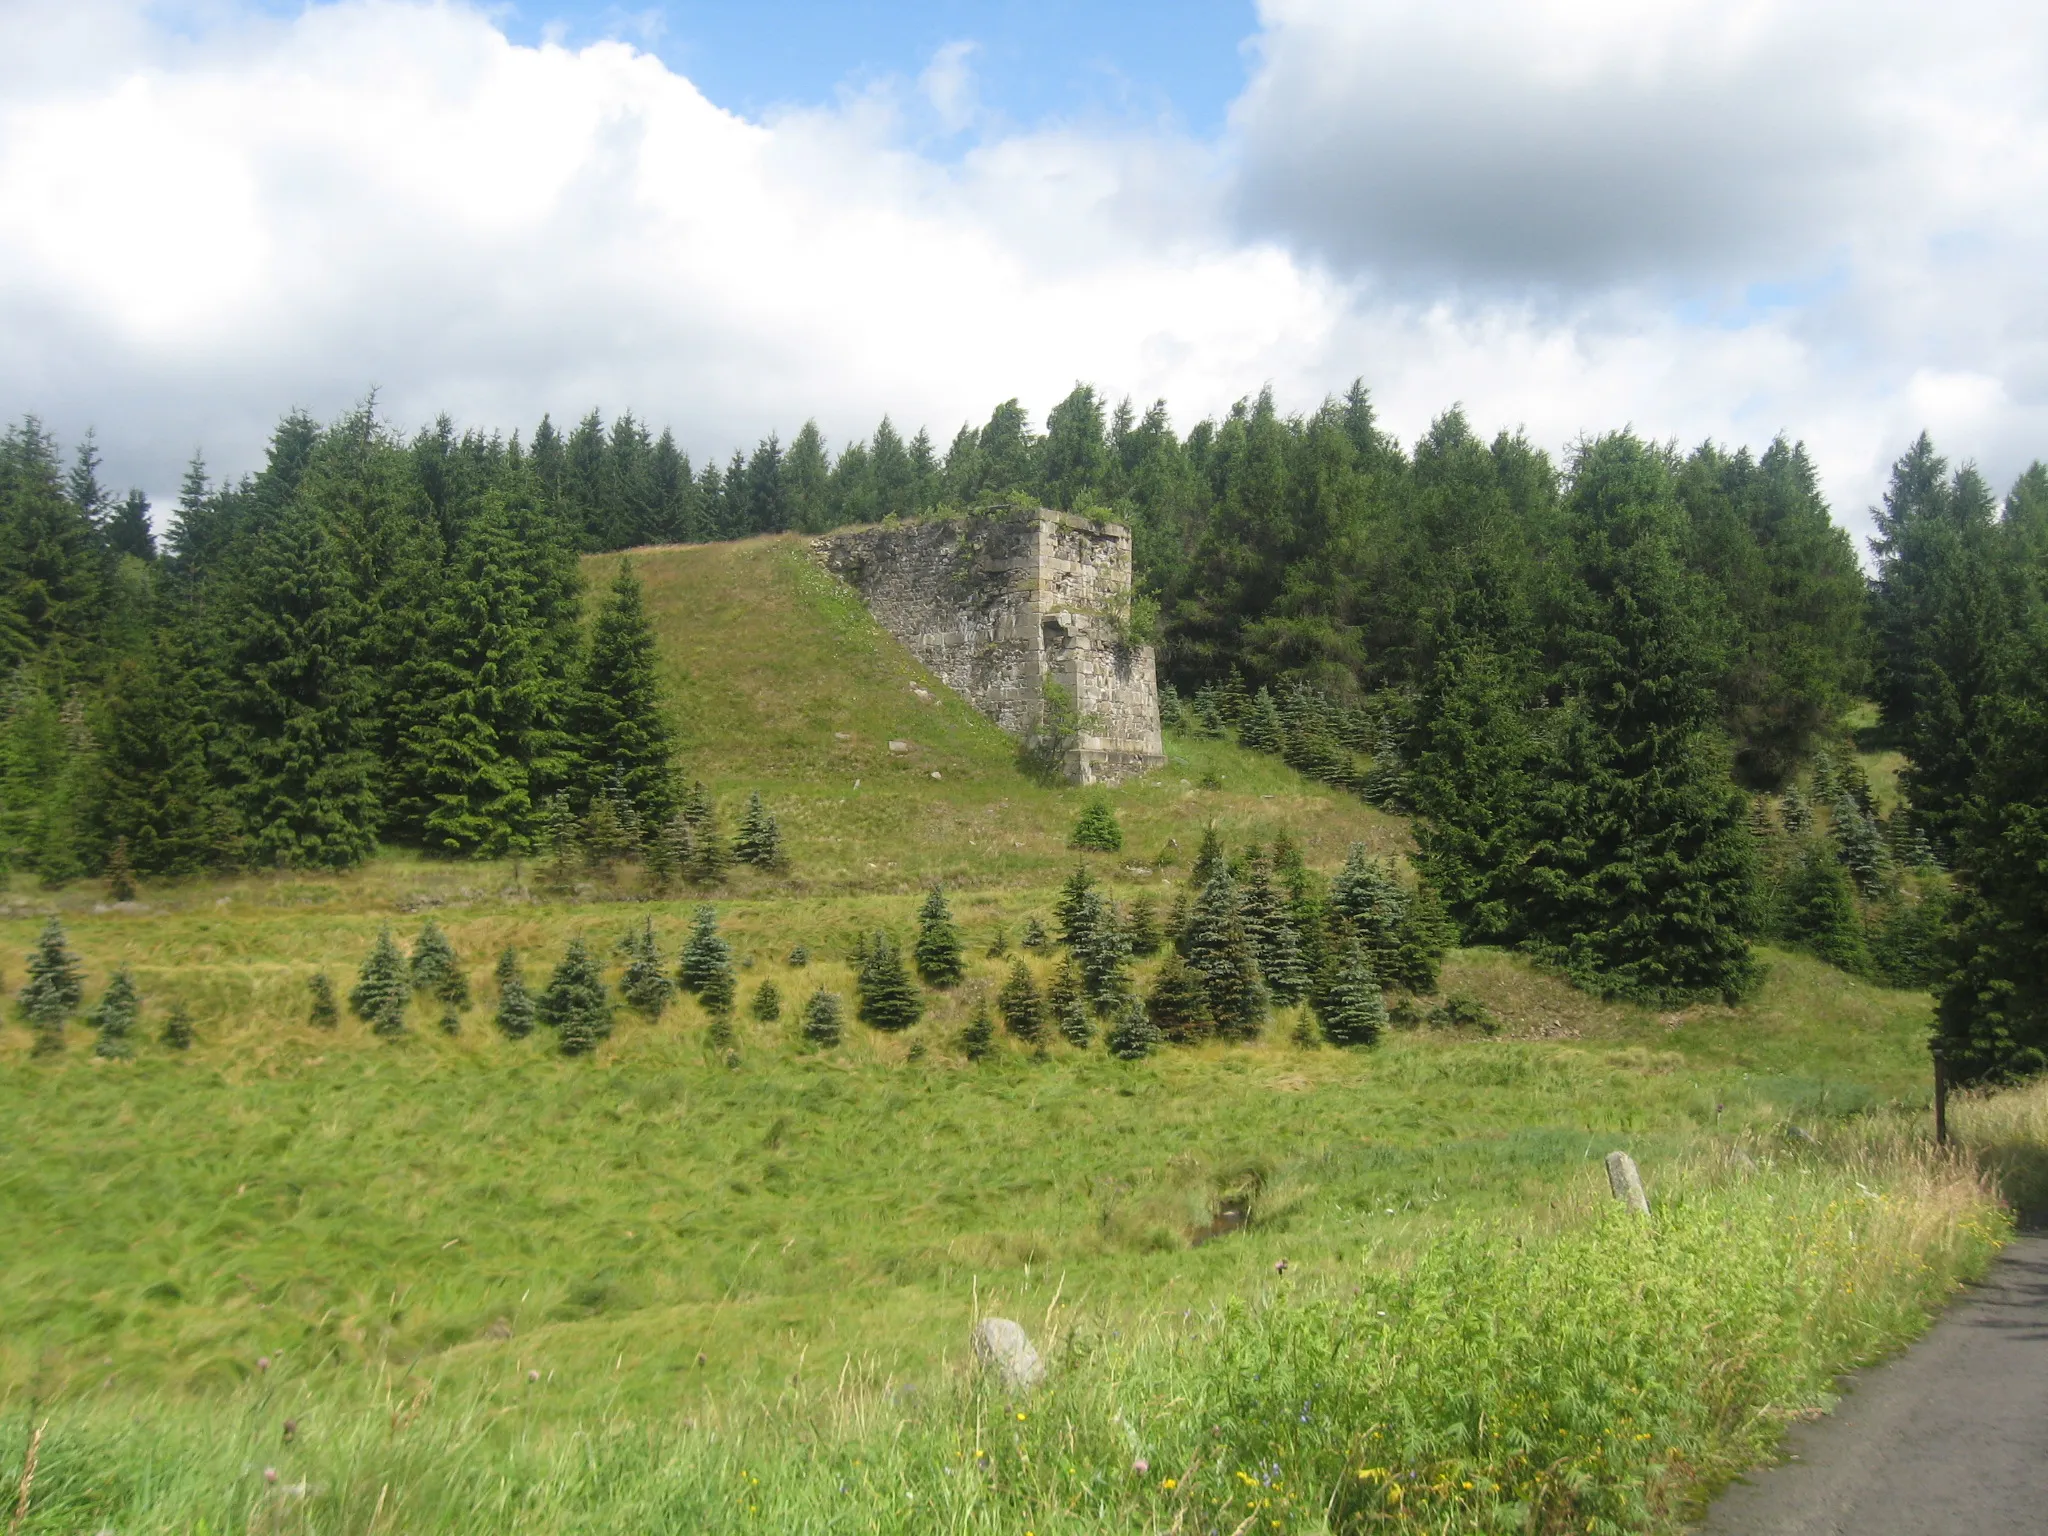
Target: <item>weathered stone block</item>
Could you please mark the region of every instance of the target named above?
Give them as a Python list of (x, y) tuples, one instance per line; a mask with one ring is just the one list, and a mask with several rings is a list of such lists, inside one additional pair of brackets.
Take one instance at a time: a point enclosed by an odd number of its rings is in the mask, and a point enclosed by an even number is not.
[(1153, 652), (1124, 638), (1132, 591), (1130, 536), (1123, 526), (1044, 509), (846, 530), (813, 541), (814, 556), (859, 593), (879, 622), (945, 682), (1012, 735), (1025, 736), (1037, 726), (1048, 682), (1066, 689), (1088, 724), (1067, 756), (1066, 773), (1075, 782), (1111, 781), (1164, 763)]

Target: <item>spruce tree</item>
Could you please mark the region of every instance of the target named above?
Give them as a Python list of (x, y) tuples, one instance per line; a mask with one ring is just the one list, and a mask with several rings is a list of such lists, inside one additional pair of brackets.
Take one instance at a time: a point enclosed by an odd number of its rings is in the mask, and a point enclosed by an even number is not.
[(536, 1018), (557, 1031), (561, 1054), (573, 1056), (589, 1053), (612, 1032), (611, 1006), (599, 964), (582, 938), (572, 938), (549, 983), (535, 1004)]
[(782, 1002), (779, 990), (772, 979), (764, 979), (756, 989), (750, 1007), (751, 1017), (762, 1022), (778, 1022), (782, 1015)]
[(592, 869), (600, 873), (609, 873), (615, 864), (631, 855), (633, 842), (617, 801), (609, 794), (595, 794), (590, 797), (590, 810), (583, 820), (580, 840), (585, 858)]
[(88, 1017), (88, 1023), (97, 1033), (95, 1055), (107, 1059), (124, 1059), (132, 1056), (134, 1051), (133, 1035), (139, 1015), (140, 999), (132, 977), (126, 965), (117, 971), (101, 1001)]
[(129, 856), (126, 837), (117, 837), (109, 849), (104, 873), (110, 900), (117, 903), (133, 902), (137, 895), (134, 872)]
[(1086, 997), (1099, 1018), (1120, 1016), (1124, 1003), (1132, 994), (1129, 943), (1112, 907), (1100, 891), (1091, 889), (1082, 895), (1072, 922), (1071, 954), (1080, 971)]
[(411, 987), (452, 1008), (467, 1008), (470, 996), (468, 979), (452, 946), (434, 919), (429, 917), (414, 945), (409, 967)]
[(610, 590), (593, 625), (589, 651), (573, 721), (578, 748), (589, 772), (601, 783), (618, 774), (644, 825), (662, 825), (677, 807), (679, 799), (675, 773), (673, 732), (664, 714), (655, 663), (655, 642), (645, 610), (641, 587), (630, 561), (622, 559)]
[(1206, 887), (1215, 874), (1224, 869), (1227, 861), (1221, 837), (1213, 823), (1205, 827), (1190, 874), (1190, 883), (1195, 890), (1199, 891)]
[(736, 861), (765, 869), (778, 868), (782, 861), (781, 839), (777, 819), (766, 809), (759, 791), (750, 794), (733, 847), (733, 856)]
[(704, 886), (722, 882), (731, 859), (715, 810), (707, 798), (702, 805), (701, 812), (688, 820), (692, 836), (692, 846), (683, 868), (684, 877), (693, 885)]
[(1240, 895), (1240, 910), (1246, 933), (1258, 961), (1260, 973), (1273, 1000), (1284, 1007), (1300, 1000), (1308, 986), (1308, 975), (1302, 958), (1300, 940), (1289, 911), (1275, 890), (1264, 855), (1255, 847), (1247, 860)]
[(509, 945), (502, 953), (496, 965), (495, 975), (499, 991), (499, 1002), (494, 1022), (501, 1033), (510, 1039), (521, 1039), (530, 1034), (537, 1020), (536, 1003), (525, 983), (517, 951)]
[(1336, 1046), (1368, 1046), (1376, 1044), (1386, 1027), (1387, 1015), (1382, 987), (1363, 946), (1354, 938), (1347, 938), (1339, 953), (1331, 979), (1315, 999), (1315, 1011), (1327, 1039)]
[(671, 816), (648, 842), (645, 857), (645, 867), (650, 882), (657, 893), (667, 893), (690, 865), (695, 850), (695, 833), (688, 820), (678, 813)]
[(1150, 895), (1142, 894), (1132, 899), (1126, 913), (1124, 928), (1132, 957), (1141, 959), (1149, 958), (1159, 953), (1164, 941), (1157, 914), (1156, 902)]
[[(97, 830), (119, 848), (131, 871), (147, 876), (178, 876), (198, 872), (210, 859), (209, 819), (229, 811), (209, 774), (198, 686), (188, 663), (193, 624), (158, 631), (142, 654), (121, 659), (110, 671), (101, 717), (99, 773), (92, 799)], [(108, 878), (112, 885), (115, 872), (110, 855)]]
[(1203, 980), (1207, 1010), (1219, 1034), (1227, 1039), (1247, 1040), (1256, 1036), (1265, 1020), (1269, 998), (1241, 917), (1238, 888), (1226, 870), (1219, 870), (1203, 888), (1190, 916), (1186, 962)]
[(1135, 998), (1127, 998), (1110, 1028), (1105, 1041), (1110, 1054), (1121, 1060), (1138, 1060), (1149, 1056), (1161, 1042), (1161, 1034), (1152, 1022), (1144, 1005)]
[(918, 933), (913, 952), (918, 976), (928, 986), (943, 989), (956, 985), (964, 976), (963, 945), (940, 886), (935, 883), (920, 909)]
[(1192, 1043), (1211, 1031), (1203, 978), (1189, 967), (1177, 952), (1169, 951), (1158, 971), (1146, 1001), (1147, 1014), (1162, 1039), (1177, 1044)]
[(651, 920), (643, 920), (641, 928), (628, 934), (628, 963), (621, 979), (621, 994), (628, 1005), (650, 1019), (658, 1019), (670, 1002), (675, 987), (666, 973), (652, 930)]
[(1113, 853), (1122, 850), (1123, 834), (1113, 808), (1106, 796), (1098, 794), (1090, 797), (1079, 816), (1070, 838), (1070, 846), (1077, 849)]
[(313, 1028), (332, 1029), (338, 1026), (339, 1011), (332, 983), (326, 972), (318, 972), (309, 979), (310, 1002), (308, 1021)]
[(1043, 922), (1035, 914), (1026, 918), (1020, 943), (1021, 947), (1033, 953), (1043, 954), (1052, 948), (1052, 942)]
[(856, 986), (856, 1013), (861, 1022), (875, 1029), (896, 1032), (912, 1027), (922, 1015), (923, 1005), (905, 970), (896, 942), (887, 933), (877, 930), (867, 941), (860, 961)]
[(1069, 959), (1063, 958), (1056, 967), (1045, 991), (1046, 1011), (1054, 1026), (1068, 1042), (1078, 1048), (1086, 1048), (1093, 1039), (1093, 1026), (1090, 1020), (1080, 979)]
[(1795, 785), (1786, 789), (1782, 801), (1782, 819), (1785, 832), (1790, 836), (1796, 838), (1804, 837), (1812, 828), (1812, 813), (1810, 803)]
[(190, 1049), (195, 1040), (195, 1031), (186, 1005), (181, 1002), (173, 1004), (167, 1015), (160, 1036), (161, 1043), (171, 1049), (181, 1051)]
[(999, 922), (993, 930), (990, 942), (985, 952), (988, 958), (999, 959), (1007, 957), (1009, 953), (1009, 947), (1006, 928)]
[(730, 948), (718, 931), (715, 909), (706, 903), (697, 907), (694, 914), (692, 930), (680, 957), (678, 981), (683, 991), (699, 996), (722, 973), (729, 974), (731, 970)]
[(1063, 884), (1061, 892), (1054, 905), (1054, 918), (1058, 927), (1061, 943), (1071, 949), (1075, 943), (1077, 917), (1094, 885), (1093, 878), (1085, 866), (1078, 864)]
[(27, 981), (17, 999), (21, 1011), (36, 1033), (36, 1053), (41, 1054), (62, 1050), (64, 1022), (78, 1007), (84, 994), (79, 963), (70, 951), (62, 924), (55, 916), (46, 921), (35, 948), (27, 958)]
[(1238, 731), (1239, 744), (1249, 750), (1276, 755), (1282, 751), (1283, 731), (1280, 713), (1270, 692), (1263, 685), (1253, 697), (1241, 720)]
[(843, 1031), (843, 1005), (838, 995), (821, 988), (814, 991), (805, 1004), (802, 1029), (804, 1038), (811, 1044), (822, 1049), (828, 1049), (839, 1044)]
[(731, 961), (729, 949), (720, 938), (720, 962), (710, 972), (696, 994), (697, 1002), (713, 1020), (716, 1045), (730, 1045), (730, 1020), (737, 1003), (737, 977)]
[(1891, 883), (1891, 861), (1882, 833), (1873, 816), (1846, 790), (1834, 802), (1831, 808), (1831, 831), (1838, 857), (1863, 896), (1873, 899), (1888, 889)]
[(1851, 882), (1838, 860), (1824, 843), (1810, 840), (1789, 876), (1784, 894), (1782, 921), (1786, 938), (1853, 975), (1866, 975), (1871, 969)]
[(959, 1041), (963, 1053), (970, 1062), (979, 1062), (987, 1059), (995, 1054), (995, 1029), (986, 996), (979, 996)]
[(1045, 1028), (1044, 1005), (1029, 967), (1021, 959), (1014, 962), (997, 997), (997, 1006), (1007, 1030), (1021, 1040), (1033, 1044), (1042, 1038)]

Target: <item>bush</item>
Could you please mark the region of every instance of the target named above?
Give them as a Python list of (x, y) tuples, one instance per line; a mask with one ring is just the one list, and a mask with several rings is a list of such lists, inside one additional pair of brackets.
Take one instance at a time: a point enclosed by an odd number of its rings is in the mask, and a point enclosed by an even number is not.
[(1078, 817), (1070, 839), (1070, 846), (1076, 849), (1112, 853), (1120, 851), (1123, 846), (1123, 836), (1119, 822), (1107, 797), (1099, 794), (1090, 798)]

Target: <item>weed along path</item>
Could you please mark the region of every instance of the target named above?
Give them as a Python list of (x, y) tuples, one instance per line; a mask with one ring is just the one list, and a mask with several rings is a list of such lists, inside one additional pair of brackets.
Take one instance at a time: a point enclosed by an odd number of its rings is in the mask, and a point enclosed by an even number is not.
[(2037, 1233), (2013, 1241), (1979, 1288), (1967, 1294), (1923, 1339), (1895, 1361), (1861, 1374), (1832, 1416), (1792, 1430), (1787, 1461), (1730, 1490), (1713, 1508), (1699, 1536), (2003, 1536), (2048, 1530), (2048, 1236)]

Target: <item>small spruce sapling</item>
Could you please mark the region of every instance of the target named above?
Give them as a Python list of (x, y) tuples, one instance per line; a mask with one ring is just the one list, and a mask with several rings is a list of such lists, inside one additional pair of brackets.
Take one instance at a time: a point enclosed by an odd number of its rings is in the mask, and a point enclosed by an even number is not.
[(1190, 874), (1190, 884), (1197, 891), (1203, 889), (1214, 875), (1224, 870), (1226, 863), (1226, 855), (1220, 834), (1213, 823), (1205, 828)]
[(1159, 953), (1164, 941), (1159, 922), (1156, 902), (1151, 895), (1139, 895), (1131, 901), (1127, 910), (1124, 926), (1131, 954), (1137, 958), (1149, 958)]
[(411, 987), (454, 1009), (467, 1008), (470, 998), (468, 980), (454, 949), (436, 922), (429, 918), (415, 943), (410, 961)]
[(986, 952), (987, 958), (998, 959), (1008, 957), (1009, 947), (1005, 926), (999, 923), (995, 927)]
[(451, 1037), (458, 1036), (461, 1031), (461, 1017), (453, 1008), (445, 1008), (439, 1021), (439, 1027), (442, 1033)]
[(1332, 978), (1315, 1001), (1315, 1008), (1326, 1038), (1336, 1046), (1370, 1046), (1377, 1042), (1387, 1026), (1387, 1013), (1381, 985), (1362, 946), (1353, 938), (1346, 940), (1340, 952)]
[(88, 1017), (88, 1023), (96, 1032), (95, 1055), (105, 1059), (126, 1059), (134, 1053), (133, 1035), (139, 1015), (140, 999), (131, 974), (125, 965), (117, 971), (101, 1001)]
[(312, 1027), (331, 1030), (338, 1026), (339, 1011), (332, 983), (326, 972), (318, 972), (310, 978), (308, 984), (310, 999), (308, 1022)]
[(1035, 1043), (1043, 1037), (1045, 1027), (1044, 1006), (1032, 974), (1027, 965), (1021, 959), (1014, 962), (997, 997), (997, 1007), (1007, 1030), (1026, 1043)]
[(1153, 1024), (1145, 1007), (1135, 998), (1127, 999), (1121, 1012), (1110, 1027), (1106, 1040), (1109, 1052), (1120, 1060), (1137, 1060), (1149, 1056), (1161, 1042), (1160, 1032)]
[(17, 998), (20, 1009), (36, 1033), (35, 1054), (46, 1054), (62, 1050), (65, 1019), (78, 1008), (84, 994), (79, 964), (69, 949), (63, 927), (56, 917), (49, 918), (27, 960), (28, 981)]
[(970, 1062), (984, 1061), (995, 1053), (995, 1033), (993, 1019), (985, 996), (979, 996), (960, 1039), (960, 1048)]
[(402, 1022), (404, 1003), (409, 998), (411, 987), (404, 961), (387, 926), (382, 929), (359, 973), (358, 981), (349, 994), (350, 1009), (366, 1021), (375, 1022), (396, 1004)]
[(536, 1017), (557, 1030), (561, 1053), (572, 1056), (588, 1053), (612, 1031), (611, 1008), (600, 966), (583, 938), (573, 938), (536, 1005)]
[(782, 1014), (782, 1002), (779, 990), (772, 979), (764, 979), (756, 989), (750, 1007), (751, 1016), (758, 1021), (769, 1023), (780, 1021)]
[(1045, 953), (1052, 947), (1050, 936), (1043, 922), (1035, 915), (1027, 917), (1020, 940), (1021, 947), (1033, 953)]
[(838, 995), (821, 988), (814, 991), (806, 1003), (803, 1012), (802, 1033), (807, 1042), (821, 1049), (828, 1049), (839, 1044), (843, 1031), (843, 1005)]
[(115, 838), (108, 853), (104, 872), (110, 899), (118, 904), (136, 900), (136, 884), (126, 836)]
[(895, 941), (886, 933), (878, 930), (865, 945), (857, 976), (857, 1017), (867, 1026), (893, 1033), (914, 1026), (922, 1015), (923, 1005), (909, 979)]
[(1192, 1043), (1211, 1031), (1202, 977), (1190, 968), (1178, 953), (1169, 951), (1154, 979), (1152, 988), (1146, 1000), (1147, 1014), (1163, 1039), (1178, 1044)]
[(1106, 796), (1097, 793), (1089, 799), (1080, 813), (1070, 838), (1070, 846), (1076, 849), (1109, 853), (1119, 852), (1123, 846), (1123, 834), (1111, 803)]
[(807, 967), (809, 960), (809, 953), (806, 946), (799, 944), (793, 947), (786, 958), (786, 963), (792, 968), (801, 969)]
[(726, 942), (718, 932), (715, 909), (708, 903), (695, 908), (691, 933), (680, 956), (678, 979), (681, 989), (694, 995), (699, 994), (721, 969), (730, 970), (730, 953)]
[(181, 1002), (173, 1004), (166, 1017), (160, 1038), (162, 1044), (168, 1048), (181, 1051), (190, 1049), (195, 1040), (195, 1031), (186, 1005)]
[(1076, 926), (1086, 898), (1094, 887), (1093, 878), (1085, 865), (1077, 864), (1074, 870), (1063, 883), (1061, 893), (1054, 903), (1054, 918), (1059, 930), (1061, 944), (1071, 948), (1074, 944), (1078, 930)]
[(758, 790), (750, 794), (733, 849), (733, 856), (737, 861), (765, 869), (778, 868), (782, 862), (782, 851), (778, 821), (767, 809)]
[(1220, 870), (1203, 888), (1189, 920), (1186, 958), (1191, 968), (1202, 976), (1208, 1012), (1219, 1034), (1228, 1039), (1247, 1040), (1257, 1035), (1265, 1020), (1269, 999), (1241, 915), (1237, 886), (1226, 870)]
[(495, 1019), (496, 1026), (508, 1039), (521, 1039), (530, 1034), (536, 1021), (537, 1013), (535, 1001), (525, 983), (516, 949), (508, 945), (498, 960), (495, 973), (499, 991), (499, 1003)]
[(667, 975), (652, 931), (651, 920), (644, 920), (640, 928), (629, 932), (627, 945), (628, 963), (621, 979), (621, 993), (628, 1005), (650, 1019), (658, 1019), (669, 1004), (674, 990), (673, 984)]
[(940, 886), (935, 883), (920, 909), (918, 934), (913, 950), (914, 962), (920, 979), (928, 986), (943, 990), (956, 985), (964, 977), (963, 945)]
[(1086, 1048), (1091, 1044), (1094, 1032), (1085, 1003), (1081, 982), (1070, 960), (1063, 958), (1050, 978), (1045, 993), (1046, 1011), (1052, 1023), (1070, 1044), (1078, 1048)]

